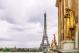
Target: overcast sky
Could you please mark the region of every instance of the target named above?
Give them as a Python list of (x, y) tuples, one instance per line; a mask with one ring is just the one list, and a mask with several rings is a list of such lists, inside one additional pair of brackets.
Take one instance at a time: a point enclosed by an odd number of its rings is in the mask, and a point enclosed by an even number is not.
[(57, 29), (57, 18), (58, 20), (57, 15), (56, 0), (0, 0), (0, 47), (16, 47), (14, 46), (18, 47), (22, 47), (20, 48), (27, 47), (38, 47), (40, 46), (43, 34), (43, 20), (44, 16), (43, 15), (45, 12), (46, 10), (47, 16), (47, 32), (49, 41), (51, 44), (52, 38), (53, 40), (53, 35), (55, 32), (56, 36), (57, 39), (57, 32), (58, 34)]

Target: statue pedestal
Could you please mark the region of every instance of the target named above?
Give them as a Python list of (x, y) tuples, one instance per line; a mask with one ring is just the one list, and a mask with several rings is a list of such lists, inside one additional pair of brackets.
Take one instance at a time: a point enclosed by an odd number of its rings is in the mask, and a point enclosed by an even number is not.
[(62, 46), (62, 49), (65, 50), (71, 50), (75, 49), (75, 41), (69, 40), (65, 40), (67, 41), (63, 41), (61, 42)]
[(57, 50), (60, 52), (61, 53), (78, 53), (79, 51), (79, 50), (75, 49), (75, 41), (69, 40), (65, 40), (67, 41), (63, 41), (61, 42), (62, 48)]

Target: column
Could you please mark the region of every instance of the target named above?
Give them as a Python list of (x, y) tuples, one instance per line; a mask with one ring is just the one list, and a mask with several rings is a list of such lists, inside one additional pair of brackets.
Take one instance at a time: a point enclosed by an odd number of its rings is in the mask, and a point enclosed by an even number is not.
[(72, 0), (68, 0), (68, 8), (70, 8), (71, 10), (72, 4)]
[[(79, 0), (78, 1), (78, 38), (79, 36)], [(79, 37), (78, 39), (78, 45), (79, 43)], [(78, 47), (79, 49), (79, 44)]]
[(75, 48), (78, 49), (78, 24), (76, 24), (76, 30), (75, 41)]

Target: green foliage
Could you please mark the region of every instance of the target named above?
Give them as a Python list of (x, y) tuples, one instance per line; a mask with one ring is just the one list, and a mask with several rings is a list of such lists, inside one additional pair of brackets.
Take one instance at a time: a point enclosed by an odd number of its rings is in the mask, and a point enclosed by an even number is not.
[(39, 52), (41, 51), (37, 48), (0, 48), (0, 51), (5, 52)]
[(9, 48), (1, 48), (0, 52), (1, 51), (6, 52), (11, 52), (11, 49)]

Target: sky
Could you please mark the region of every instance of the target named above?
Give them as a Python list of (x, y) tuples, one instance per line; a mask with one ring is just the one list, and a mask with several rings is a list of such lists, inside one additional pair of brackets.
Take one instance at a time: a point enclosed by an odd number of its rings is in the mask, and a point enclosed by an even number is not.
[(57, 18), (58, 19), (57, 15), (58, 13), (57, 14), (56, 0), (0, 0), (0, 47), (15, 47), (15, 46), (19, 48), (30, 48), (39, 47), (41, 43), (43, 34), (43, 25), (44, 23), (43, 24), (44, 15), (45, 11), (47, 15), (47, 33), (49, 42), (50, 44), (53, 39), (53, 34), (56, 34), (56, 40), (58, 40), (58, 24), (57, 20), (58, 22)]

